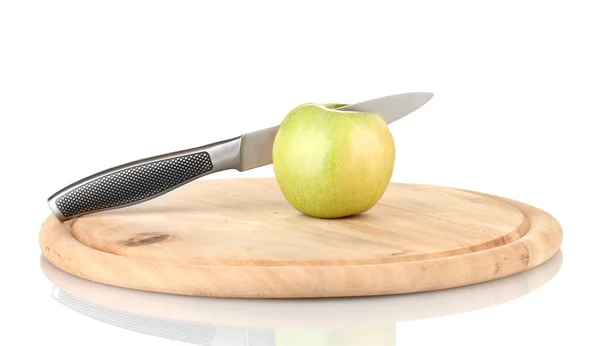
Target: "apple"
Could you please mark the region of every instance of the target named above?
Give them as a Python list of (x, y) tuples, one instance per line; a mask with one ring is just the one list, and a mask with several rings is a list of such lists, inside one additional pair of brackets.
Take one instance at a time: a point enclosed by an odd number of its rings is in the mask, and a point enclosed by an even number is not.
[(304, 214), (319, 218), (340, 218), (365, 212), (372, 208), (380, 199), (388, 186), (394, 169), (395, 159), (395, 145), (393, 137), (385, 121), (377, 113), (346, 111), (338, 109), (344, 104), (322, 104), (308, 103), (296, 107), (285, 116), (275, 137), (273, 147), (273, 168), (277, 182), (285, 198), (295, 209)]

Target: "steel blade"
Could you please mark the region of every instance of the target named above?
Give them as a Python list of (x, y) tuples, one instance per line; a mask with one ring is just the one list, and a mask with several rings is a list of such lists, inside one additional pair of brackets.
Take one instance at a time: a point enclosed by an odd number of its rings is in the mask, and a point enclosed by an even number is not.
[(258, 167), (267, 165), (272, 163), (272, 153), (273, 143), (280, 125), (245, 134), (242, 136), (240, 153), (241, 159), (240, 171), (244, 171)]
[[(355, 111), (377, 113), (389, 124), (413, 112), (425, 104), (433, 97), (433, 93), (423, 92), (412, 92), (401, 94), (393, 95), (341, 107), (338, 109), (348, 111)], [(272, 164), (272, 153), (273, 143), (279, 127), (278, 125), (268, 128), (244, 134), (241, 139), (240, 157), (241, 159), (240, 172), (267, 165)]]
[(412, 92), (384, 97), (350, 105), (338, 108), (341, 110), (346, 110), (364, 112), (370, 112), (379, 114), (389, 124), (415, 111), (425, 104), (433, 97), (433, 93), (423, 92)]

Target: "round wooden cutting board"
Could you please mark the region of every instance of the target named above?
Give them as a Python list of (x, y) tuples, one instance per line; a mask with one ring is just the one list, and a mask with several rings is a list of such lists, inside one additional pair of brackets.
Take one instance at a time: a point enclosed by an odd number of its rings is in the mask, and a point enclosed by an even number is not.
[(285, 200), (274, 178), (251, 178), (247, 179), (200, 179), (155, 199), (129, 207), (87, 215), (63, 224), (51, 214), (42, 225), (39, 241), (43, 256), (66, 272), (97, 282), (141, 290), (199, 296), (261, 298), (301, 298), (386, 295), (451, 288), (500, 278), (532, 268), (546, 261), (559, 250), (562, 240), (562, 228), (552, 216), (534, 207), (516, 201), (481, 193), (437, 186), (391, 183), (378, 204), (365, 213), (342, 219), (317, 219), (299, 213)]

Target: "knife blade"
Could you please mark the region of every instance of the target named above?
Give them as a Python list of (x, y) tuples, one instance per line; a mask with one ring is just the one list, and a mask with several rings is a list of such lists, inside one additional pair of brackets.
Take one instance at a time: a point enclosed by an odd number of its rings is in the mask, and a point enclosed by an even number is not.
[[(233, 169), (241, 172), (267, 165), (272, 163), (272, 147), (279, 125), (248, 133), (232, 138), (194, 148), (159, 155), (134, 161), (104, 170), (75, 182), (56, 192), (48, 198), (48, 203), (53, 214), (62, 222), (91, 213), (129, 206), (155, 198), (201, 177), (221, 171)], [(433, 97), (433, 93), (421, 92), (413, 92), (383, 97), (340, 107), (341, 110), (377, 113), (389, 124), (413, 112), (425, 104)]]
[[(346, 111), (354, 111), (375, 113), (379, 115), (389, 124), (413, 112), (425, 104), (433, 97), (433, 93), (425, 92), (412, 92), (383, 97), (337, 108)], [(267, 165), (272, 163), (272, 150), (274, 139), (280, 126), (274, 126), (272, 127), (245, 134), (241, 138), (242, 142), (240, 155), (241, 159), (240, 171), (244, 171), (255, 168)]]

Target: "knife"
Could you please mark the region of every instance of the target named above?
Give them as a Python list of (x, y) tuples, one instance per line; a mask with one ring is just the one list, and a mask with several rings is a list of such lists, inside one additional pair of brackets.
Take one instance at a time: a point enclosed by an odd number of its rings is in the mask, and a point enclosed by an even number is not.
[[(157, 197), (203, 176), (230, 169), (245, 171), (272, 163), (272, 148), (279, 126), (275, 126), (248, 133), (232, 138), (197, 147), (150, 157), (123, 164), (97, 173), (75, 182), (58, 191), (48, 198), (48, 203), (53, 214), (62, 222), (90, 213), (129, 206)], [(425, 104), (434, 96), (430, 92), (411, 92), (383, 97), (341, 107), (339, 110), (377, 113), (389, 124), (413, 112)]]

